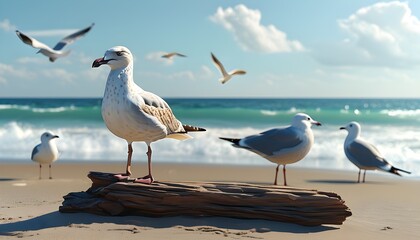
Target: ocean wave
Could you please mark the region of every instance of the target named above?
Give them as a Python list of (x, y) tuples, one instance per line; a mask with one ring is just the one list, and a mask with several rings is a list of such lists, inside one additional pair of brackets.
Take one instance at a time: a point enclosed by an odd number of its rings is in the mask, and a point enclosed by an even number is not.
[(382, 114), (384, 114), (388, 116), (395, 117), (405, 118), (406, 117), (416, 117), (420, 116), (420, 109), (409, 110), (405, 109), (396, 109), (392, 110), (383, 110), (379, 112)]
[[(33, 147), (40, 142), (40, 135), (48, 129), (61, 137), (56, 140), (60, 153), (60, 159), (68, 161), (76, 160), (81, 161), (118, 161), (125, 162), (127, 154), (127, 145), (126, 141), (115, 136), (104, 127), (61, 127), (49, 128), (27, 125), (16, 122), (11, 122), (0, 126), (0, 159), (7, 160), (30, 161), (30, 155)], [(165, 139), (152, 144), (154, 162), (207, 163), (250, 165), (273, 165), (272, 163), (249, 151), (232, 147), (230, 143), (220, 140), (219, 137), (242, 137), (268, 130), (264, 128), (254, 127), (224, 128), (210, 127), (206, 132), (190, 134), (195, 138), (185, 141), (179, 141), (171, 139)], [(420, 136), (418, 128), (367, 126), (363, 128), (363, 136), (378, 147), (384, 156), (397, 167), (411, 171), (415, 176), (420, 176)], [(299, 167), (305, 167), (329, 169), (358, 169), (344, 156), (343, 145), (347, 133), (339, 130), (339, 126), (324, 126), (314, 128), (315, 142), (309, 154), (301, 161), (293, 165)], [(148, 149), (144, 143), (134, 143), (133, 164), (146, 161), (145, 153)]]

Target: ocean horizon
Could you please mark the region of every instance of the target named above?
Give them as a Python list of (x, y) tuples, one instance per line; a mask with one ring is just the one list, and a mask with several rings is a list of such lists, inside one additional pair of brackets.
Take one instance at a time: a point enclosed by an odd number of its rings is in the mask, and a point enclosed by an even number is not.
[[(293, 164), (294, 167), (351, 170), (357, 171), (356, 167), (345, 158), (343, 145), (347, 132), (338, 129), (351, 121), (358, 121), (362, 127), (362, 136), (377, 146), (386, 159), (397, 167), (413, 172), (412, 176), (420, 177), (420, 99), (369, 98), (363, 99), (339, 98), (165, 98), (175, 114), (181, 122), (206, 128), (207, 132), (190, 134), (195, 138), (185, 141), (166, 139), (153, 143), (155, 162), (255, 165), (275, 165), (251, 152), (233, 147), (227, 142), (218, 139), (218, 137), (242, 137), (261, 132), (270, 128), (286, 126), (290, 124), (292, 117), (299, 112), (304, 112), (324, 125), (319, 127), (314, 126), (315, 143), (308, 155), (298, 163)], [(101, 98), (0, 98), (0, 162), (30, 162), (30, 155), (33, 147), (40, 142), (39, 136), (48, 129), (61, 137), (56, 142), (61, 153), (59, 161), (73, 162), (106, 161), (126, 161), (127, 143), (110, 133), (103, 122), (101, 114)], [(133, 164), (145, 160), (146, 145), (142, 143), (134, 143)]]

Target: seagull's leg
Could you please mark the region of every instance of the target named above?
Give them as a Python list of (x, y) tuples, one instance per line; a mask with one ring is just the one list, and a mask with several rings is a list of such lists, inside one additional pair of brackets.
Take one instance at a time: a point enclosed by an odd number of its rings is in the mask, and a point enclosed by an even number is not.
[(137, 179), (133, 182), (142, 183), (150, 184), (154, 182), (154, 180), (152, 176), (152, 166), (151, 162), (152, 150), (149, 143), (148, 144), (148, 150), (146, 154), (147, 154), (148, 158), (148, 175), (145, 176)]
[(358, 183), (360, 183), (360, 177), (361, 169), (359, 169), (358, 178), (357, 184)]
[(286, 164), (284, 164), (283, 167), (283, 172), (284, 182), (284, 186), (287, 186), (286, 175)]
[(363, 181), (364, 184), (365, 182), (366, 170), (364, 170)]
[(274, 183), (274, 185), (277, 185), (277, 179), (279, 167), (281, 165), (278, 164), (276, 168), (275, 178)]
[(128, 155), (127, 160), (126, 173), (122, 174), (115, 174), (114, 177), (118, 179), (120, 181), (127, 181), (129, 178), (131, 174), (131, 161), (133, 150), (132, 146), (132, 142), (129, 142), (128, 145)]
[(131, 176), (131, 160), (133, 151), (132, 144), (133, 143), (129, 143), (128, 146), (128, 155), (127, 159), (126, 174), (127, 176)]
[(39, 165), (39, 179), (42, 179), (41, 174), (42, 165), (40, 163)]
[(49, 164), (49, 179), (52, 179), (51, 172), (51, 164)]

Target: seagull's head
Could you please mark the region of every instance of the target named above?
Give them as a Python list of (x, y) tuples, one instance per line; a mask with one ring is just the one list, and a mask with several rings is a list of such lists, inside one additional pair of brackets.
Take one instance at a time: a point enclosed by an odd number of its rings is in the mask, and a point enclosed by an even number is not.
[(96, 59), (92, 64), (92, 68), (96, 68), (104, 64), (109, 65), (112, 70), (129, 66), (133, 61), (133, 56), (129, 49), (123, 46), (117, 46), (111, 48), (106, 51), (104, 57)]
[(351, 137), (355, 138), (359, 136), (361, 129), (360, 123), (353, 121), (349, 123), (344, 127), (340, 127), (340, 130), (347, 130), (349, 135), (349, 137)]
[(321, 126), (321, 123), (312, 119), (310, 116), (304, 113), (299, 113), (295, 115), (292, 120), (292, 126), (299, 127), (303, 126), (304, 127), (311, 127), (312, 125)]
[(48, 142), (53, 139), (58, 138), (60, 137), (56, 135), (55, 135), (50, 132), (44, 132), (41, 136), (41, 141), (42, 143), (47, 142)]

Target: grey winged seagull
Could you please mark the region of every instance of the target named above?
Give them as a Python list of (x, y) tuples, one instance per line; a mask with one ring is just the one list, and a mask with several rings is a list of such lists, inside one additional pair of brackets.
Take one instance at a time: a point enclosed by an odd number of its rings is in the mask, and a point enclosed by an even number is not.
[(349, 123), (344, 127), (341, 127), (340, 130), (347, 130), (348, 134), (345, 140), (344, 145), (344, 150), (345, 154), (350, 161), (359, 168), (358, 179), (358, 184), (360, 181), (360, 176), (361, 170), (364, 170), (363, 181), (364, 183), (365, 181), (366, 170), (379, 170), (392, 173), (401, 176), (399, 172), (403, 172), (409, 174), (410, 172), (397, 168), (393, 166), (384, 158), (376, 147), (362, 138), (360, 137), (361, 131), (361, 125), (357, 122), (354, 121)]
[(65, 51), (61, 50), (66, 46), (72, 43), (80, 38), (90, 31), (94, 24), (94, 22), (92, 25), (76, 32), (65, 37), (61, 40), (52, 48), (36, 39), (25, 34), (16, 29), (17, 36), (22, 40), (22, 42), (40, 50), (36, 53), (41, 53), (49, 58), (50, 61), (53, 62), (58, 58), (67, 56), (70, 52), (70, 50)]
[(284, 186), (287, 186), (286, 175), (286, 165), (294, 163), (304, 158), (309, 152), (314, 142), (314, 136), (311, 127), (313, 125), (321, 126), (321, 123), (314, 120), (308, 115), (303, 113), (298, 113), (293, 118), (290, 126), (282, 128), (274, 128), (258, 134), (252, 135), (242, 138), (228, 138), (222, 137), (219, 138), (231, 142), (234, 147), (242, 148), (251, 151), (272, 162), (277, 164), (275, 175), (274, 185), (277, 185), (277, 178), (279, 166), (283, 164), (283, 174)]
[(171, 53), (167, 53), (163, 55), (162, 54), (162, 58), (166, 58), (170, 59), (174, 57), (175, 56), (183, 57), (187, 57), (186, 55), (176, 52), (169, 52)]
[(42, 164), (49, 164), (49, 178), (52, 179), (51, 172), (51, 164), (58, 159), (59, 155), (58, 149), (57, 147), (54, 139), (59, 138), (59, 136), (55, 135), (50, 132), (46, 132), (41, 135), (41, 143), (35, 146), (33, 149), (31, 156), (31, 160), (35, 161), (35, 162), (39, 163), (39, 179), (41, 179), (41, 174)]
[(96, 68), (102, 65), (107, 65), (111, 68), (107, 80), (101, 108), (102, 116), (108, 129), (115, 135), (127, 141), (128, 145), (128, 152), (126, 172), (122, 174), (117, 174), (116, 177), (123, 179), (128, 179), (131, 174), (131, 159), (133, 150), (132, 143), (136, 141), (140, 141), (145, 142), (147, 146), (148, 168), (148, 175), (134, 180), (136, 182), (151, 184), (154, 180), (152, 173), (152, 152), (151, 143), (166, 138), (170, 138), (181, 140), (192, 138), (187, 132), (205, 131), (205, 129), (198, 127), (183, 124), (176, 118), (168, 104), (160, 97), (153, 93), (144, 90), (134, 82), (133, 75), (133, 56), (129, 49), (123, 46), (117, 46), (109, 49), (105, 52), (104, 57), (96, 59), (93, 63), (91, 67)]
[(219, 80), (222, 84), (224, 84), (228, 81), (235, 75), (242, 75), (246, 74), (246, 71), (244, 70), (236, 69), (229, 72), (226, 71), (223, 65), (216, 57), (212, 52), (211, 55), (213, 62), (219, 71), (221, 72), (222, 76)]

